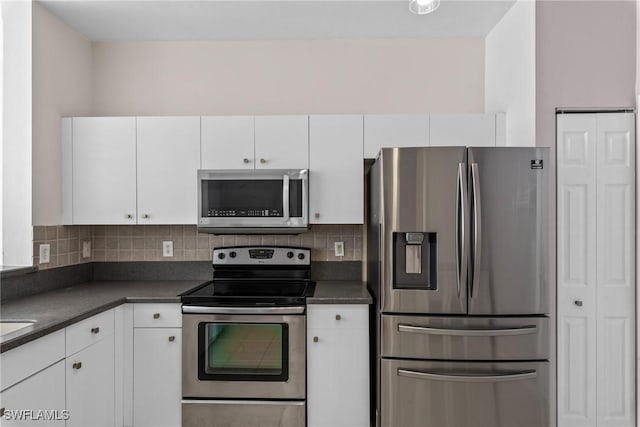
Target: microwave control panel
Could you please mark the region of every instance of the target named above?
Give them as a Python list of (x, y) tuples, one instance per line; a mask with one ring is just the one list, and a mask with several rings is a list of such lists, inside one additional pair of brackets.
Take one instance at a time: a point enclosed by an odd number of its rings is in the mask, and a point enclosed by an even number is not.
[(282, 213), (278, 210), (272, 209), (273, 210), (265, 209), (242, 209), (240, 210), (208, 210), (208, 217), (281, 217)]

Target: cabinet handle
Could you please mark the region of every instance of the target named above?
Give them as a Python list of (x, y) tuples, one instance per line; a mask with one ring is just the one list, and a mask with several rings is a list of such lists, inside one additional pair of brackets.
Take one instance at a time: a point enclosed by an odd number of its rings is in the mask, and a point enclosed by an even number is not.
[(126, 214), (126, 218), (128, 219), (132, 219), (133, 217), (133, 215), (131, 214)]
[(583, 302), (579, 300), (575, 300), (574, 303), (576, 306), (581, 307), (583, 306)]
[(314, 215), (316, 219), (319, 219), (320, 217), (320, 213), (315, 213), (315, 215)]
[(159, 319), (160, 317), (160, 313), (154, 313), (153, 316), (154, 319)]
[(341, 316), (340, 314), (336, 314), (335, 318), (338, 322), (339, 321), (341, 320)]
[(267, 163), (267, 160), (263, 159), (265, 158), (260, 158), (260, 163), (263, 164)]
[(74, 363), (73, 363), (72, 367), (77, 370), (81, 369), (82, 365), (82, 362), (76, 362)]
[(169, 336), (168, 340), (170, 341), (168, 342), (174, 342), (175, 340), (175, 336)]
[(95, 328), (91, 328), (91, 333), (96, 334), (98, 334), (100, 330), (99, 327), (93, 327)]
[(313, 342), (316, 342), (316, 344), (319, 340), (318, 336), (314, 336), (313, 338)]
[(150, 215), (148, 214), (143, 214), (142, 217), (144, 219), (149, 219), (150, 217)]
[(5, 413), (6, 409), (7, 408), (2, 407), (1, 409), (0, 407), (0, 417), (3, 417)]
[(250, 161), (248, 158), (244, 158), (243, 161), (243, 163), (247, 164), (251, 162)]

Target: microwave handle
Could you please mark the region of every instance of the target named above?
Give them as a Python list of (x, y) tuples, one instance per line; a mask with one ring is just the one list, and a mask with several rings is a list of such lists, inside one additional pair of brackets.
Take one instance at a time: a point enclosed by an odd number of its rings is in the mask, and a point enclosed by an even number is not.
[(290, 220), (289, 199), (289, 192), (290, 194), (289, 185), (290, 187), (289, 181), (290, 179), (288, 175), (284, 175), (283, 178), (283, 219), (288, 222)]

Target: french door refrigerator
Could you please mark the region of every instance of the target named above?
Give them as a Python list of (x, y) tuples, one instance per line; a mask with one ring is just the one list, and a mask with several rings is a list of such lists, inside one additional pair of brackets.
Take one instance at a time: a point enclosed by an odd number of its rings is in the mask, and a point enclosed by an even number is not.
[(550, 421), (549, 318), (549, 220), (548, 216), (549, 154), (547, 148), (496, 147), (486, 148), (445, 147), (383, 149), (369, 172), (368, 253), (368, 282), (376, 304), (372, 320), (376, 330), (372, 366), (375, 388), (373, 418), (379, 427), (545, 427)]

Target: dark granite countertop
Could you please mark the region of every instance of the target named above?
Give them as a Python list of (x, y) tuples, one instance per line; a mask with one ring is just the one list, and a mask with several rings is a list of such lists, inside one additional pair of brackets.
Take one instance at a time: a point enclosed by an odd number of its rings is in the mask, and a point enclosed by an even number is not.
[(179, 303), (180, 299), (177, 295), (202, 283), (202, 280), (172, 281), (150, 280), (146, 281), (94, 281), (24, 297), (0, 302), (0, 320), (36, 320), (33, 326), (26, 328), (18, 335), (12, 334), (0, 343), (0, 353), (7, 351), (96, 314), (127, 302), (172, 303)]
[(344, 281), (332, 280), (330, 281), (320, 281), (316, 282), (316, 287), (313, 297), (306, 298), (309, 304), (372, 304), (372, 298), (367, 289), (366, 284), (360, 281)]

